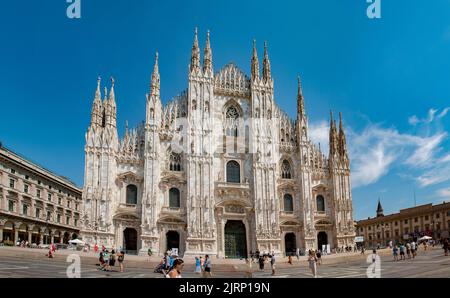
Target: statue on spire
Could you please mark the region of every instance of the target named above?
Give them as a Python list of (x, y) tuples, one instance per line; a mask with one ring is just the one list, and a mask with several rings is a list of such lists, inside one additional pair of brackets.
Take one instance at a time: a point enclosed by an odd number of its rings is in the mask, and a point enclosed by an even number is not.
[(155, 60), (154, 67), (151, 79), (150, 94), (151, 95), (155, 96), (159, 96), (160, 88), (160, 82), (159, 65), (158, 63), (159, 55), (157, 51), (155, 55)]
[(255, 79), (258, 80), (260, 75), (259, 66), (259, 61), (257, 53), (256, 44), (256, 40), (253, 40), (253, 53), (251, 61), (251, 77), (253, 82)]
[(204, 51), (203, 69), (204, 73), (208, 73), (212, 74), (213, 70), (212, 61), (212, 52), (210, 44), (210, 32), (208, 29), (207, 34), (206, 45)]
[(190, 68), (191, 72), (194, 71), (196, 71), (200, 69), (200, 53), (198, 41), (198, 30), (196, 26), (195, 30), (193, 47), (192, 48), (191, 61)]
[(268, 56), (267, 43), (265, 40), (264, 45), (264, 51), (263, 70), (263, 78), (264, 82), (270, 81), (271, 77), (270, 61)]

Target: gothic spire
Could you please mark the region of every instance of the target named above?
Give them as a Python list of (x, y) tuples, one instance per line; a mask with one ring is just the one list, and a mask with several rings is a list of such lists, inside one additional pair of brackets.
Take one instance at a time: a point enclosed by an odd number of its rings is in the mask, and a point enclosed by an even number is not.
[(329, 154), (330, 160), (337, 152), (337, 138), (336, 133), (337, 135), (336, 127), (336, 123), (333, 118), (333, 114), (331, 110), (330, 112), (330, 124), (329, 143), (329, 150), (330, 150)]
[(111, 87), (109, 95), (109, 100), (111, 104), (115, 106), (115, 93), (114, 88), (115, 82), (113, 77), (111, 77)]
[(345, 132), (343, 128), (342, 113), (340, 113), (339, 133), (339, 141), (340, 149), (342, 157), (347, 157), (347, 149)]
[(298, 88), (297, 101), (297, 105), (298, 115), (301, 117), (305, 117), (306, 115), (306, 113), (304, 105), (304, 98), (302, 92), (301, 79), (299, 75), (298, 77)]
[(97, 80), (97, 87), (95, 96), (95, 100), (99, 99), (101, 102), (101, 89), (100, 91), (101, 85), (101, 77), (99, 76)]
[(157, 51), (155, 55), (155, 60), (154, 67), (151, 80), (150, 93), (150, 95), (159, 96), (160, 88), (160, 81), (159, 66), (158, 62), (159, 56)]
[(264, 42), (264, 51), (263, 70), (263, 78), (264, 82), (270, 81), (271, 77), (270, 61), (269, 60), (267, 48), (267, 42)]
[(97, 82), (97, 86), (93, 103), (91, 114), (91, 126), (101, 125), (102, 106), (101, 97), (101, 92), (100, 88), (101, 84), (101, 79), (99, 75)]
[(253, 53), (251, 63), (251, 75), (252, 81), (256, 79), (259, 79), (260, 72), (259, 69), (259, 61), (257, 53), (256, 44), (256, 40), (253, 40)]
[(377, 217), (381, 217), (384, 216), (384, 212), (382, 207), (381, 204), (380, 197), (378, 200), (377, 213)]
[(108, 104), (107, 99), (108, 93), (106, 85), (104, 88), (104, 94), (103, 105), (104, 109), (107, 105)]
[(198, 39), (198, 30), (196, 26), (195, 30), (194, 41), (192, 49), (191, 60), (190, 68), (191, 72), (196, 70), (200, 69), (200, 53)]
[(212, 64), (212, 52), (210, 44), (210, 32), (208, 29), (207, 34), (206, 45), (204, 51), (203, 70), (205, 73), (208, 72), (212, 74), (213, 67)]

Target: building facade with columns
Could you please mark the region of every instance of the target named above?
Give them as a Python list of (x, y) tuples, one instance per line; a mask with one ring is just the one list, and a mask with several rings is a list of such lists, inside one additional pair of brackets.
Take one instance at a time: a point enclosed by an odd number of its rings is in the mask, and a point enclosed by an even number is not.
[(226, 65), (217, 72), (213, 71), (213, 56), (208, 31), (202, 61), (196, 29), (188, 68), (187, 89), (163, 105), (160, 95), (160, 79), (157, 53), (149, 90), (145, 100), (146, 119), (134, 129), (127, 128), (119, 139), (117, 128), (116, 84), (112, 78), (110, 89), (103, 92), (99, 78), (92, 107), (91, 121), (86, 134), (82, 230), (83, 240), (90, 243), (125, 249), (130, 252), (146, 253), (149, 248), (160, 254), (171, 249), (177, 249), (180, 255), (208, 254), (231, 258), (245, 256), (251, 251), (273, 251), (278, 254), (290, 254), (299, 249), (321, 248), (328, 243), (332, 248), (354, 244), (355, 236), (350, 179), (350, 166), (345, 135), (341, 117), (339, 127), (331, 115), (329, 137), (330, 149), (327, 157), (309, 137), (308, 120), (299, 78), (298, 87), (296, 119), (292, 119), (276, 105), (267, 44), (265, 44), (261, 71), (255, 42), (250, 56), (251, 62), (250, 77), (233, 64)]
[(79, 228), (82, 208), (81, 189), (68, 180), (49, 171), (1, 145), (0, 142), (0, 242), (7, 243), (16, 243), (20, 241), (27, 241), (31, 245), (58, 243), (66, 243), (79, 235)]
[(379, 200), (377, 210), (377, 216), (372, 218), (361, 220), (357, 222), (357, 235), (364, 237), (364, 243), (366, 247), (375, 247), (379, 244), (385, 247), (391, 240), (394, 244), (412, 240), (417, 241), (418, 237), (429, 236), (437, 240), (445, 238), (449, 238), (450, 226), (450, 202), (444, 202), (441, 204), (427, 204), (400, 210), (400, 212), (387, 215), (384, 215), (383, 208)]

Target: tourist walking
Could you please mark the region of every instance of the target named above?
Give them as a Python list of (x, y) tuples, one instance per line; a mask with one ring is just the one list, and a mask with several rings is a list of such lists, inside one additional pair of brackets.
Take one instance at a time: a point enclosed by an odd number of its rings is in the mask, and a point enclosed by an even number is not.
[(399, 249), (397, 245), (395, 245), (393, 249), (393, 253), (394, 261), (398, 261), (398, 251)]
[(403, 243), (401, 244), (400, 245), (400, 260), (405, 260), (405, 247)]
[(109, 260), (109, 251), (105, 249), (103, 253), (104, 267), (104, 271), (110, 271)]
[(308, 259), (309, 267), (312, 273), (314, 278), (317, 278), (317, 259), (314, 253), (310, 250), (309, 252)]
[(322, 263), (322, 257), (321, 252), (319, 249), (316, 253), (317, 263), (319, 265), (323, 264)]
[(204, 276), (207, 277), (212, 277), (212, 264), (209, 255), (205, 255), (204, 270)]
[(290, 254), (288, 257), (288, 262), (291, 266), (292, 264), (293, 266), (292, 257)]
[(445, 255), (446, 256), (448, 256), (449, 251), (450, 247), (449, 247), (450, 245), (448, 239), (445, 239), (443, 243), (443, 247)]
[(408, 259), (411, 259), (411, 247), (410, 243), (407, 243), (406, 246), (406, 251)]
[(259, 263), (259, 267), (261, 271), (264, 271), (264, 257), (261, 255), (259, 255), (259, 260), (258, 258)]
[(123, 266), (124, 258), (124, 253), (125, 255), (124, 251), (120, 251), (120, 253), (118, 255), (117, 260), (119, 264), (120, 267), (120, 271), (121, 273), (124, 272), (124, 264)]
[(170, 271), (166, 276), (168, 278), (182, 278), (181, 273), (184, 266), (184, 261), (181, 259), (177, 259), (175, 260), (174, 260), (172, 269)]
[(199, 257), (195, 257), (195, 270), (194, 272), (198, 274), (201, 274), (202, 270), (201, 269), (201, 262)]
[(276, 275), (275, 274), (275, 255), (273, 251), (272, 253), (270, 262), (272, 271), (272, 276)]
[(112, 269), (110, 268), (113, 268), (115, 266), (116, 258), (115, 250), (112, 250), (110, 255), (109, 258), (109, 268), (110, 272)]
[(411, 248), (412, 258), (414, 259), (417, 253), (417, 245), (415, 241), (412, 241), (411, 244)]

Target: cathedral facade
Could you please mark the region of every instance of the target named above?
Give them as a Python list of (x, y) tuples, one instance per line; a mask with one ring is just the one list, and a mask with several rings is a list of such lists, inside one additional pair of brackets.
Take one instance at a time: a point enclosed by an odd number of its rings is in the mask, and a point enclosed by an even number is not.
[(176, 248), (181, 256), (205, 254), (232, 258), (244, 256), (255, 250), (285, 254), (295, 253), (296, 249), (320, 249), (327, 244), (334, 248), (353, 244), (355, 235), (352, 207), (349, 161), (346, 140), (341, 117), (339, 127), (330, 115), (329, 153), (326, 157), (308, 136), (308, 122), (300, 81), (298, 82), (297, 117), (293, 121), (276, 105), (268, 51), (265, 43), (261, 72), (255, 42), (251, 60), (250, 78), (232, 63), (214, 73), (210, 36), (208, 31), (202, 62), (196, 29), (192, 50), (187, 89), (163, 106), (160, 96), (160, 79), (157, 53), (146, 102), (146, 120), (133, 130), (127, 127), (123, 137), (119, 139), (116, 123), (116, 103), (113, 79), (109, 91), (105, 89), (102, 100), (101, 83), (99, 79), (92, 108), (91, 122), (86, 134), (85, 157), (85, 173), (83, 193), (84, 206), (81, 235), (86, 242), (126, 250), (130, 253), (146, 253), (150, 247), (157, 255)]

